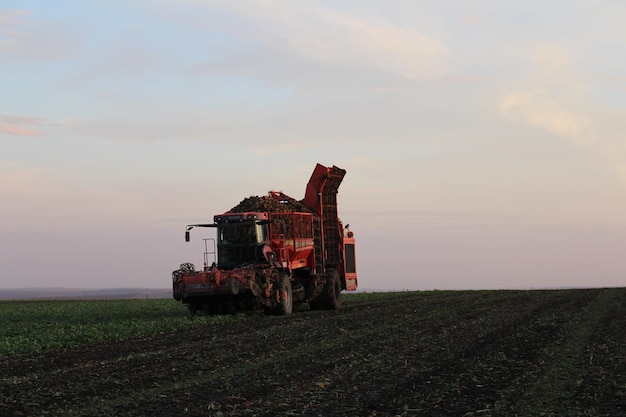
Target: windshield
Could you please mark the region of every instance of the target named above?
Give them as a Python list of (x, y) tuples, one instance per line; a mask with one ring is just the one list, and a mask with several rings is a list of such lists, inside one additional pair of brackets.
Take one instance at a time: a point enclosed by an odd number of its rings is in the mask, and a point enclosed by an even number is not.
[(250, 222), (245, 223), (228, 223), (219, 226), (219, 244), (227, 245), (250, 244), (258, 244), (263, 243), (263, 230), (261, 226)]
[(218, 226), (218, 262), (221, 268), (230, 268), (247, 263), (255, 263), (264, 260), (263, 254), (261, 249), (264, 241), (266, 227), (252, 222), (246, 222), (242, 223), (223, 223)]

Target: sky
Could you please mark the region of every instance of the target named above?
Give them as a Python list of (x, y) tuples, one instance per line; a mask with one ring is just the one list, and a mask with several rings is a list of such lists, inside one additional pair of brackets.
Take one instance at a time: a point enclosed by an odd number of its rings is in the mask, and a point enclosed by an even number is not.
[(331, 0), (166, 0), (54, 1), (3, 0), (0, 11), (0, 288), (49, 287), (92, 288), (141, 287), (170, 288), (171, 272), (187, 261), (202, 267), (203, 232), (195, 229), (190, 243), (184, 241), (185, 225), (211, 221), (246, 197), (277, 189), (300, 200), (316, 163), (347, 170), (338, 195), (340, 217), (356, 233), (359, 288), (377, 290), (511, 289), (626, 286), (626, 27), (626, 3), (618, 0), (470, 0)]

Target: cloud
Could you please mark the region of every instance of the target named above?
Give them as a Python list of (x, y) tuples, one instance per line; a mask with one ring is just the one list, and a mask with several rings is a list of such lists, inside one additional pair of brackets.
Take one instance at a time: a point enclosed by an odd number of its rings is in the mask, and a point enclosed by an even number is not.
[(509, 92), (501, 99), (499, 107), (502, 113), (511, 121), (528, 125), (538, 128), (567, 139), (578, 145), (585, 146), (591, 146), (598, 141), (597, 127), (589, 112), (588, 96), (589, 88), (589, 83), (578, 74), (574, 66), (572, 58), (565, 48), (556, 44), (547, 43), (535, 46), (531, 55), (532, 71), (527, 82), (532, 86), (526, 89)]
[[(56, 185), (56, 181), (48, 168), (40, 166), (30, 166), (22, 163), (12, 162), (0, 163), (0, 193), (5, 203), (2, 208), (4, 210), (15, 208), (16, 212), (25, 210), (36, 207), (35, 201), (49, 201), (48, 199), (57, 195), (58, 189)], [(28, 208), (21, 206), (24, 201), (29, 201)]]
[(4, 228), (45, 229), (52, 227), (83, 227), (91, 222), (100, 228), (106, 221), (108, 225), (114, 224), (117, 219), (123, 218), (139, 217), (137, 202), (141, 197), (108, 188), (82, 185), (66, 173), (52, 167), (40, 165), (32, 165), (16, 162), (0, 163), (0, 199), (4, 202), (0, 208), (0, 217), (11, 220), (10, 224), (3, 225)]
[(583, 113), (572, 108), (568, 108), (566, 104), (551, 95), (549, 91), (536, 88), (531, 90), (511, 93), (504, 97), (500, 104), (500, 108), (505, 115), (514, 121), (528, 124), (566, 138), (579, 145), (590, 146), (597, 141), (592, 120)]
[(287, 1), (280, 1), (269, 2), (253, 0), (247, 1), (219, 3), (218, 7), (222, 7), (254, 23), (253, 28), (239, 31), (239, 36), (254, 37), (255, 41), (279, 48), (286, 48), (295, 54), (310, 60), (336, 64), (370, 68), (413, 80), (438, 77), (445, 74), (448, 49), (443, 42), (416, 29), (400, 27), (384, 19), (366, 19), (331, 9), (316, 2), (304, 1), (297, 2)]
[(470, 26), (480, 24), (484, 19), (482, 16), (474, 14), (468, 14), (464, 16), (463, 16), (461, 20), (461, 24), (464, 26)]
[(265, 146), (259, 145), (251, 146), (247, 148), (254, 156), (265, 156), (265, 155), (278, 153), (285, 154), (290, 154), (295, 152), (299, 152), (311, 147), (311, 144), (300, 142), (293, 142), (291, 143), (281, 143), (273, 144), (270, 146)]
[[(125, 175), (118, 171), (105, 179), (94, 177), (86, 168), (77, 175), (68, 166), (40, 165), (17, 161), (0, 161), (0, 233), (4, 230), (103, 230), (136, 229), (168, 227), (164, 220), (174, 216), (204, 218), (207, 205), (211, 208), (210, 212), (219, 212), (219, 204), (207, 204), (207, 195), (221, 195), (225, 200), (238, 193), (232, 190), (232, 184), (225, 180), (207, 188), (206, 177), (187, 177), (180, 179), (141, 178), (139, 174)], [(208, 190), (206, 194), (196, 190)], [(180, 201), (186, 201), (181, 209)]]
[(41, 134), (40, 132), (33, 129), (28, 128), (4, 123), (0, 123), (0, 134), (5, 134), (19, 136), (37, 136)]
[(8, 11), (0, 11), (0, 51), (14, 43), (18, 39), (24, 35), (24, 33), (20, 28), (24, 25), (25, 21), (24, 17), (28, 15), (27, 10), (12, 10)]
[(9, 115), (1, 116), (0, 114), (0, 134), (3, 134), (17, 136), (41, 136), (42, 132), (32, 127), (38, 126), (42, 124), (42, 120), (38, 118), (21, 116), (7, 116)]
[(595, 77), (584, 72), (579, 67), (582, 63), (581, 58), (573, 59), (578, 51), (552, 44), (534, 46), (531, 56), (532, 70), (527, 79), (522, 81), (529, 87), (512, 89), (502, 96), (499, 102), (499, 110), (508, 121), (520, 126), (530, 126), (564, 139), (577, 146), (587, 149), (590, 157), (597, 161), (600, 170), (613, 174), (618, 180), (626, 182), (626, 148), (621, 133), (625, 127), (626, 113), (622, 107), (612, 104), (615, 99), (614, 91), (618, 91), (623, 82), (622, 78), (603, 75)]
[(0, 11), (0, 63), (41, 61), (65, 59), (73, 55), (81, 41), (82, 37), (71, 31), (68, 22), (37, 20), (29, 10), (11, 10), (7, 11)]

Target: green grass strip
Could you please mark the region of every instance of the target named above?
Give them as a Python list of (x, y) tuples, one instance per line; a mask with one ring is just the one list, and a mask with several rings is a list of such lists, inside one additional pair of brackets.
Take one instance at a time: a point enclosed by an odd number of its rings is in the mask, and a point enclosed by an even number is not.
[(67, 348), (107, 341), (149, 336), (178, 329), (193, 327), (216, 321), (240, 319), (246, 316), (199, 316), (191, 318), (188, 313), (186, 307), (172, 299), (148, 300), (138, 300), (76, 300), (14, 301), (0, 302), (0, 356), (15, 354), (34, 353), (61, 348)]

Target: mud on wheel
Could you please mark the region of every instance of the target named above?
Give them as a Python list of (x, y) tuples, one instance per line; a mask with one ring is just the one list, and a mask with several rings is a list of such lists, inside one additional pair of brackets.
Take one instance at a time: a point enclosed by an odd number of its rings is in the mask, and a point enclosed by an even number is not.
[(277, 285), (276, 296), (276, 303), (274, 308), (265, 309), (266, 314), (283, 315), (288, 315), (292, 313), (293, 309), (293, 305), (292, 288), (289, 275), (285, 273), (280, 273), (280, 280)]
[(310, 304), (312, 309), (336, 310), (341, 307), (341, 282), (339, 272), (335, 269), (327, 269), (326, 283), (322, 292), (317, 299), (313, 300)]

